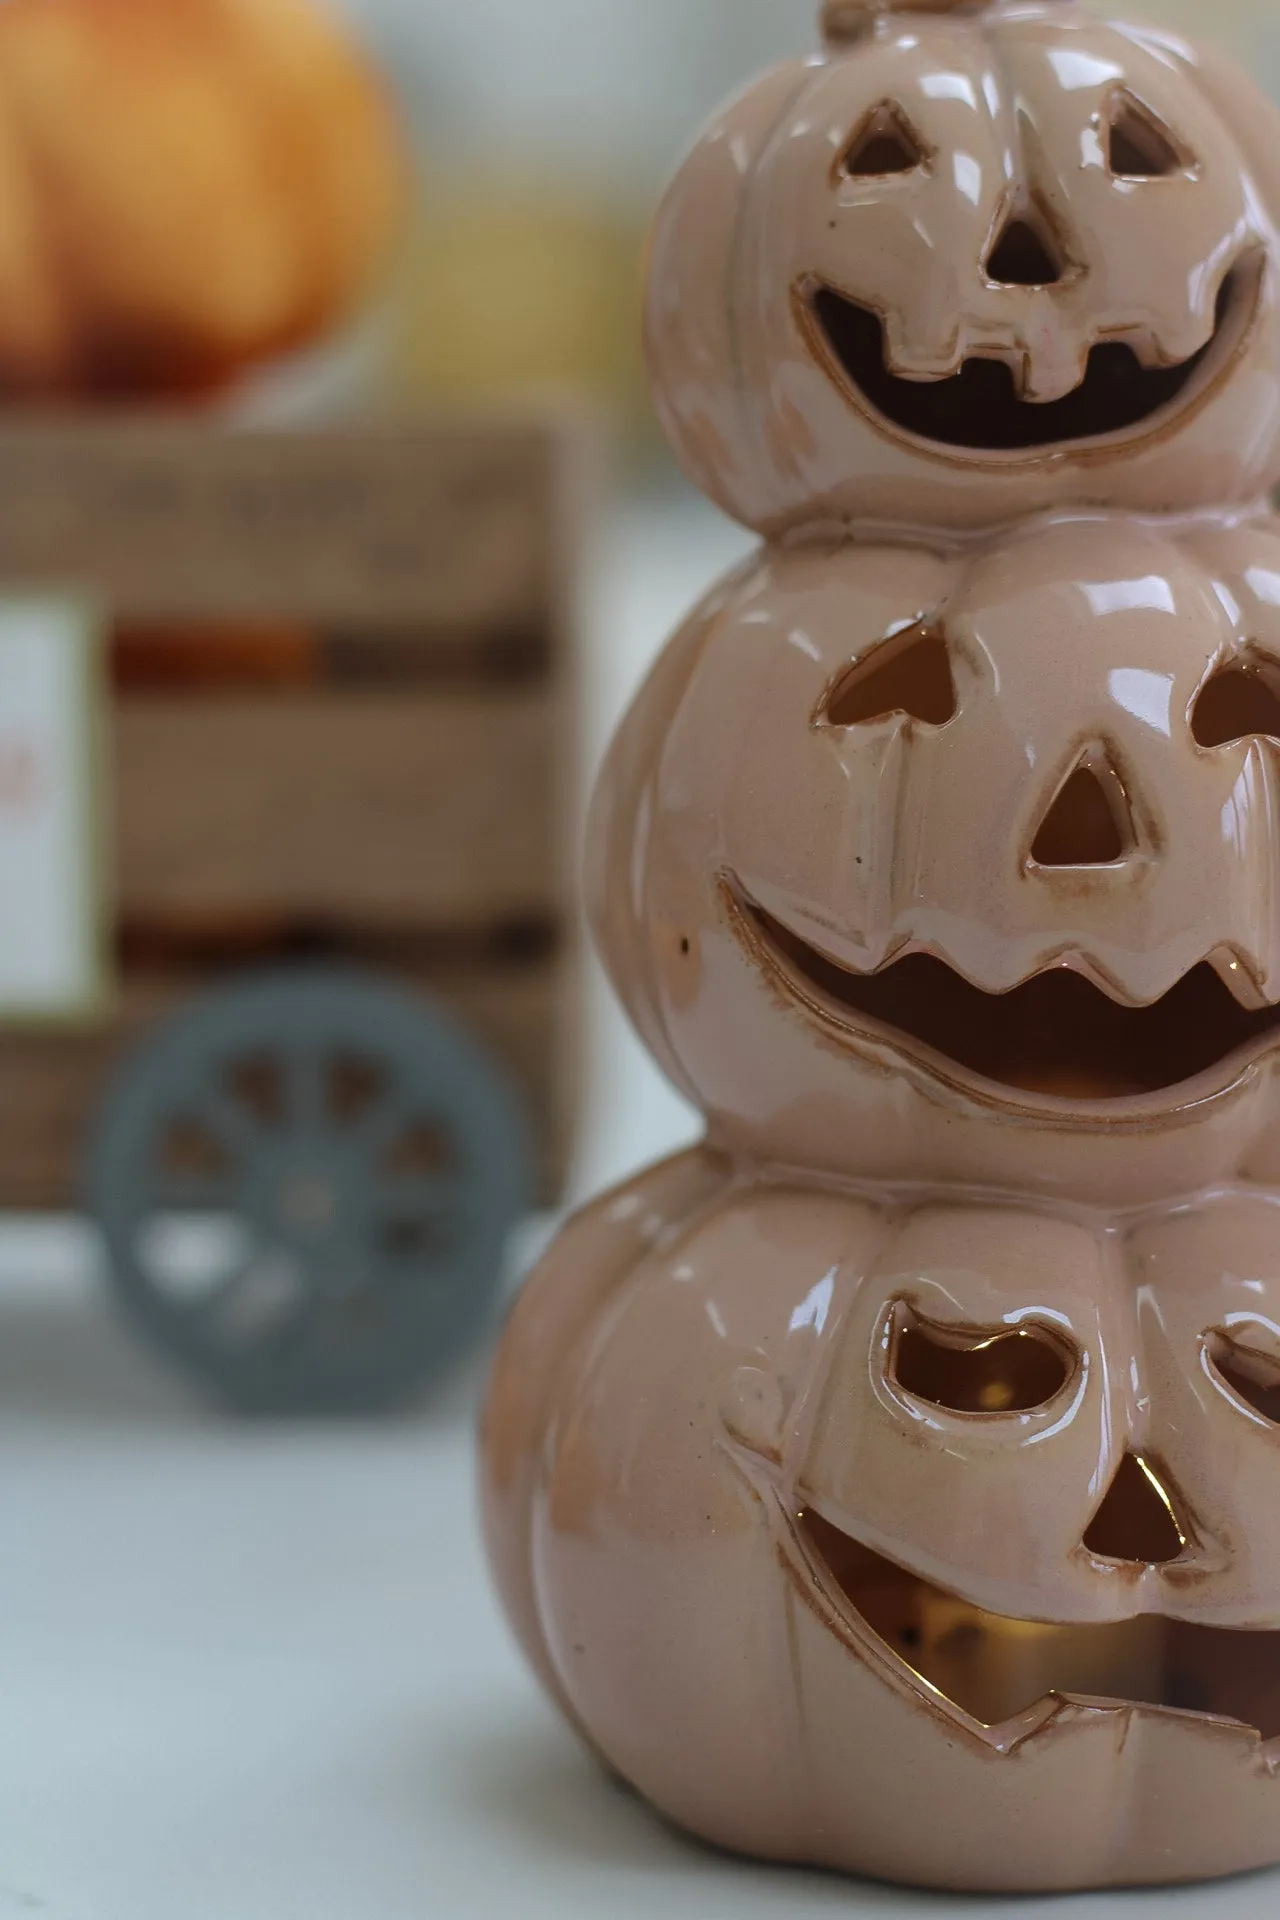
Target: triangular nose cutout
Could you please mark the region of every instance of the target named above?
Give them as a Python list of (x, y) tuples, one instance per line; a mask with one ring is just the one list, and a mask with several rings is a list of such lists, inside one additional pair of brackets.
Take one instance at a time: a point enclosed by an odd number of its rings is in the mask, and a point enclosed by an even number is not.
[(1116, 864), (1136, 849), (1137, 840), (1131, 807), (1122, 780), (1114, 767), (1103, 754), (1088, 755), (1069, 776), (1052, 801), (1040, 825), (1031, 850), (1032, 863), (1043, 868), (1073, 868)]
[(1060, 284), (1064, 273), (1064, 263), (1045, 235), (1024, 216), (1014, 215), (1006, 225), (993, 246), (987, 258), (986, 271), (989, 280), (996, 285), (1024, 287), (1043, 287)]
[(1132, 1453), (1126, 1453), (1108, 1492), (1083, 1539), (1087, 1551), (1103, 1559), (1145, 1565), (1166, 1564), (1180, 1557), (1188, 1542), (1176, 1512), (1173, 1496), (1151, 1465)]

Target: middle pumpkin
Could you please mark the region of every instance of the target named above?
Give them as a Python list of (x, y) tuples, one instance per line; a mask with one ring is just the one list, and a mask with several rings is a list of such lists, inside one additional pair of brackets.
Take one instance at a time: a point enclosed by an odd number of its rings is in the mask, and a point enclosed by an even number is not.
[(879, 544), (768, 550), (710, 599), (666, 655), (618, 739), (595, 819), (594, 887), (602, 948), (647, 1043), (711, 1120), (713, 1139), (750, 1159), (867, 1180), (964, 1180), (1135, 1201), (1232, 1172), (1273, 1104), (1271, 1062), (1280, 1043), (1280, 911), (1275, 823), (1280, 809), (1280, 525), (1271, 519), (1172, 534), (1116, 517), (1036, 523), (980, 551), (949, 556)]

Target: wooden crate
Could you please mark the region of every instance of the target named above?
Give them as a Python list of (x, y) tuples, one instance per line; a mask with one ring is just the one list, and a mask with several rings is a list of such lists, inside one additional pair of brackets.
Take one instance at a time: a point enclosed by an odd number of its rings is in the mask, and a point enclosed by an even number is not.
[(561, 917), (553, 695), (545, 683), (514, 689), (477, 683), (457, 689), (349, 693), (338, 687), (214, 697), (120, 698), (114, 727), (115, 863), (118, 908), (125, 921), (274, 915), (287, 920), (484, 932), (496, 924), (544, 922)]
[(313, 954), (377, 966), (443, 999), (512, 1072), (541, 1126), (547, 1194), (563, 1181), (577, 1076), (565, 844), (571, 740), (569, 633), (576, 436), (543, 426), (252, 434), (137, 421), (6, 428), (0, 435), (0, 577), (17, 586), (85, 587), (112, 612), (111, 709), (104, 812), (118, 969), (116, 1003), (96, 1025), (7, 1033), (0, 1044), (0, 1206), (61, 1207), (76, 1197), (83, 1134), (114, 1062), (186, 998), (260, 961)]
[(0, 574), (5, 580), (81, 580), (97, 589), (128, 619), (255, 621), (270, 618), (383, 630), (453, 629), (482, 639), (500, 627), (542, 635), (564, 590), (566, 434), (543, 425), (441, 428), (375, 427), (284, 433), (219, 430), (178, 421), (66, 418), (62, 423), (6, 424), (0, 432)]

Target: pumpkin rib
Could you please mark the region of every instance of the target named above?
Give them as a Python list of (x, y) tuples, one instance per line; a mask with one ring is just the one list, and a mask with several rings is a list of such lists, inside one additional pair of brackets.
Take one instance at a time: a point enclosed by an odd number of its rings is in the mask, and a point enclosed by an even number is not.
[(533, 1569), (534, 1508), (545, 1465), (540, 1436), (553, 1423), (565, 1383), (586, 1332), (616, 1289), (625, 1285), (661, 1233), (696, 1222), (722, 1197), (732, 1178), (730, 1167), (701, 1144), (650, 1168), (604, 1194), (574, 1215), (527, 1281), (510, 1315), (482, 1413), (482, 1519), (489, 1560), (516, 1636), (547, 1691), (588, 1741), (555, 1668), (540, 1615)]

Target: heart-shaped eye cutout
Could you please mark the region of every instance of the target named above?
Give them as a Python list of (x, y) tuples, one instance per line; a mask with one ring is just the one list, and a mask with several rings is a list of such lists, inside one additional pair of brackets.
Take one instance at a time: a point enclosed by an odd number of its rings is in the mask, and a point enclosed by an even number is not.
[(1253, 737), (1269, 737), (1280, 741), (1280, 664), (1255, 651), (1238, 656), (1218, 667), (1203, 686), (1195, 702), (1191, 720), (1192, 735), (1200, 746), (1210, 748), (1231, 744)]
[(1167, 177), (1192, 170), (1194, 162), (1188, 152), (1154, 112), (1127, 91), (1118, 94), (1114, 101), (1108, 135), (1108, 163), (1113, 177), (1128, 180), (1144, 180)]
[(1076, 1371), (1077, 1357), (1062, 1338), (1039, 1327), (987, 1330), (947, 1327), (927, 1321), (903, 1305), (891, 1344), (890, 1376), (898, 1386), (916, 1398), (955, 1413), (997, 1416), (1035, 1411), (1055, 1401)]
[(948, 644), (942, 629), (922, 623), (878, 645), (841, 676), (825, 700), (819, 719), (835, 729), (878, 723), (899, 713), (929, 726), (942, 727), (956, 716), (958, 705)]
[(1269, 1423), (1280, 1426), (1280, 1353), (1267, 1352), (1220, 1329), (1206, 1336), (1205, 1353), (1210, 1369), (1229, 1390)]
[(860, 124), (842, 157), (839, 169), (840, 174), (850, 179), (872, 179), (912, 173), (922, 168), (928, 157), (925, 145), (902, 108), (893, 101), (885, 101), (873, 109)]

